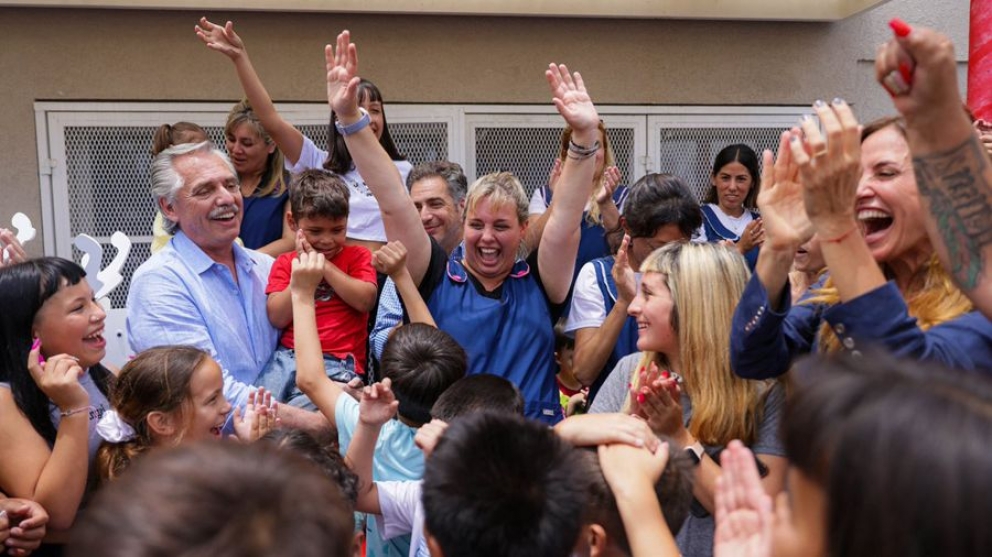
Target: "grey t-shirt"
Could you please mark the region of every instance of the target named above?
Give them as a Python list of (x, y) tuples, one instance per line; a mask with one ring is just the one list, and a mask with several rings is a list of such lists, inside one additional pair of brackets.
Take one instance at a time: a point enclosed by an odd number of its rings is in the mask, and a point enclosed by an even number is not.
[[(763, 416), (758, 428), (756, 440), (750, 447), (756, 455), (785, 456), (784, 447), (779, 437), (780, 420), (784, 408), (785, 394), (780, 383), (774, 382), (765, 399)], [(620, 411), (626, 396), (631, 378), (642, 356), (642, 353), (634, 353), (621, 359), (602, 386), (589, 411), (591, 413), (611, 413)], [(713, 516), (707, 512), (704, 516), (689, 515), (676, 538), (680, 551), (684, 557), (710, 557), (713, 552), (713, 539), (715, 524)], [(683, 422), (688, 426), (691, 416), (691, 402), (683, 392), (681, 401), (683, 410)], [(704, 445), (705, 451), (715, 462), (719, 463), (719, 454), (725, 447)], [(698, 504), (693, 507), (693, 512), (706, 511)]]

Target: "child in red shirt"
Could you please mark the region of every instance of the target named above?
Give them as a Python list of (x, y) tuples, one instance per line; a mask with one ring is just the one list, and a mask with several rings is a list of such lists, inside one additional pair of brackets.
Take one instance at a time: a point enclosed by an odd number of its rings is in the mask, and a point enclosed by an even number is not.
[(345, 245), (349, 205), (349, 191), (338, 175), (323, 170), (310, 169), (296, 176), (290, 187), (290, 212), (287, 216), (290, 225), (297, 233), (297, 251), (282, 254), (273, 265), (266, 290), (268, 317), (273, 326), (284, 329), (278, 348), (256, 382), (256, 386), (263, 386), (282, 402), (311, 409), (316, 408), (295, 386), (296, 369), (290, 283), (292, 261), (300, 251), (319, 251), (326, 257), (324, 277), (315, 294), (317, 325), (327, 373), (334, 381), (346, 382), (365, 373), (368, 313), (374, 304), (377, 292), (375, 272), (371, 264), (371, 253), (365, 247)]

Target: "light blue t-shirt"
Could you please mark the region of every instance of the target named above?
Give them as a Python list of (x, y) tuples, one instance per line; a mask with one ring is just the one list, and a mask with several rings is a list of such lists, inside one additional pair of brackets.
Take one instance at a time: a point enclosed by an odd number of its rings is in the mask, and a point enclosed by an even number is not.
[[(394, 418), (382, 426), (376, 446), (373, 462), (373, 481), (388, 481), (420, 480), (424, 472), (424, 454), (413, 442), (417, 430)], [(400, 536), (386, 541), (382, 540), (373, 515), (369, 515), (367, 527), (367, 557), (407, 557), (410, 550), (410, 536)], [(359, 403), (350, 396), (343, 395), (338, 397), (335, 409), (335, 418), (341, 455), (346, 454), (358, 423), (359, 415)]]

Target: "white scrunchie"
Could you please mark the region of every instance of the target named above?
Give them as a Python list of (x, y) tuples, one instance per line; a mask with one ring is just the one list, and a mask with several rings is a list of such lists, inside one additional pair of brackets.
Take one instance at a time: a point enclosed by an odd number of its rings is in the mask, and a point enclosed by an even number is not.
[(112, 410), (107, 410), (99, 421), (96, 427), (97, 433), (105, 440), (111, 443), (120, 443), (129, 441), (136, 438), (136, 433), (133, 427), (124, 421), (116, 411)]

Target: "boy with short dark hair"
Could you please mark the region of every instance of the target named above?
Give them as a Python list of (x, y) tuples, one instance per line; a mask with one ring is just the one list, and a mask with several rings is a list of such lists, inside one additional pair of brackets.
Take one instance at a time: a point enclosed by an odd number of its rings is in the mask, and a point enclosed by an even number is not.
[(365, 373), (368, 313), (374, 304), (376, 295), (376, 275), (371, 263), (371, 254), (365, 247), (345, 245), (349, 210), (349, 195), (347, 187), (338, 175), (319, 169), (309, 169), (295, 176), (290, 186), (290, 211), (287, 216), (290, 227), (297, 232), (297, 251), (282, 254), (273, 265), (266, 290), (268, 317), (273, 326), (284, 329), (279, 347), (256, 382), (256, 386), (267, 387), (279, 401), (313, 409), (313, 405), (295, 387), (295, 336), (290, 288), (292, 262), (301, 252), (319, 252), (325, 257), (322, 279), (315, 292), (317, 325), (327, 375), (336, 381), (345, 382)]
[[(391, 406), (392, 413), (400, 407), (399, 419), (386, 419), (378, 424), (383, 430), (382, 436), (371, 443), (375, 454), (373, 475), (376, 480), (416, 480), (423, 475), (423, 455), (414, 444), (415, 429), (430, 419), (429, 409), (443, 392), (465, 374), (468, 362), (463, 348), (449, 335), (425, 324), (415, 323), (399, 328), (387, 343), (383, 355), (383, 382), (366, 388), (370, 393), (384, 387), (392, 398), (393, 385), (399, 400)], [(349, 396), (323, 372), (314, 313), (314, 292), (322, 277), (324, 262), (323, 253), (300, 253), (292, 262), (292, 276), (290, 285), (296, 334), (297, 367), (296, 382), (301, 391), (309, 397), (337, 430), (341, 452), (347, 452), (352, 441), (359, 444), (364, 424), (359, 412), (359, 402)], [(409, 540), (391, 541), (388, 547), (379, 538), (374, 522), (370, 520), (368, 530), (369, 555), (405, 555), (409, 550)]]
[(483, 374), (467, 376), (458, 380), (437, 399), (431, 410), (432, 419), (448, 422), (457, 417), (483, 411), (512, 415), (523, 415), (525, 401), (516, 385), (504, 378), (493, 375)]

